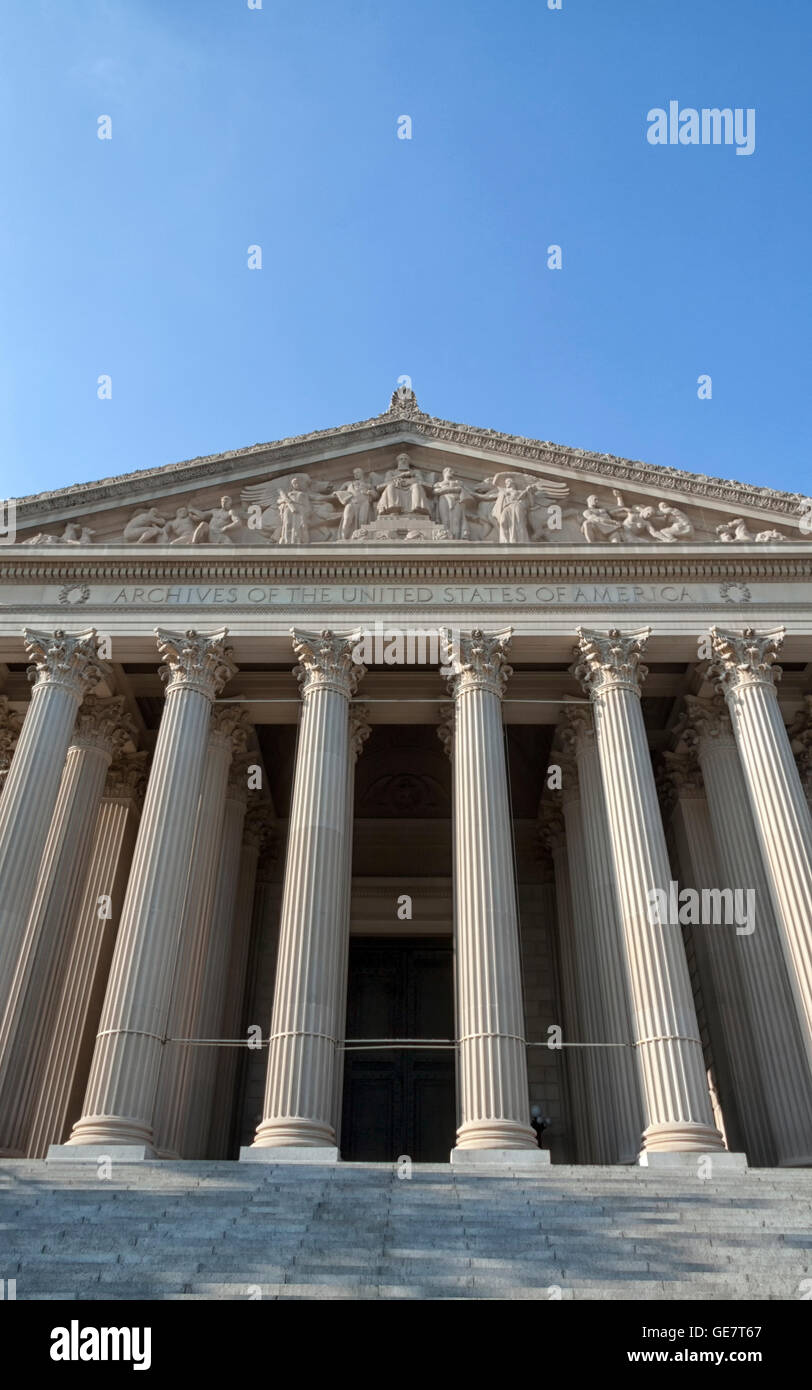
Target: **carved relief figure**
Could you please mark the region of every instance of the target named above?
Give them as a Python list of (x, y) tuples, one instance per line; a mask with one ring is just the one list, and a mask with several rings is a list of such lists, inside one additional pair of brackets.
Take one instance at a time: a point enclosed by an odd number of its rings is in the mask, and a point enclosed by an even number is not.
[(694, 532), (693, 524), (683, 511), (665, 501), (659, 501), (657, 511), (669, 523), (657, 529), (652, 528), (652, 533), (657, 540), (669, 543), (690, 539)]
[(583, 513), (583, 519), (580, 528), (587, 542), (592, 543), (608, 540), (612, 544), (620, 543), (623, 539), (621, 524), (621, 519), (600, 504), (597, 495), (590, 495), (587, 500), (587, 507)]
[(767, 529), (753, 534), (749, 529), (746, 522), (743, 518), (735, 518), (720, 525), (715, 528), (716, 533), (722, 543), (749, 542), (764, 543), (785, 542), (789, 539), (785, 535), (774, 529)]
[(655, 528), (651, 525), (651, 521), (654, 516), (654, 508), (649, 505), (637, 504), (627, 505), (619, 492), (615, 492), (616, 508), (613, 514), (619, 517), (624, 539), (633, 543), (639, 539), (644, 539), (650, 536), (656, 537)]
[(281, 520), (280, 544), (308, 544), (310, 539), (310, 524), (313, 514), (312, 502), (304, 486), (304, 478), (296, 476), (291, 479), (288, 489), (280, 491), (277, 504)]
[(535, 482), (529, 482), (522, 489), (513, 475), (499, 474), (490, 479), (486, 479), (484, 485), (475, 489), (476, 493), (485, 499), (494, 500), (490, 513), (497, 530), (499, 543), (517, 543), (530, 541), (528, 519), (530, 503), (529, 499), (536, 486)]
[(520, 543), (529, 541), (528, 517), (530, 504), (529, 499), (536, 485), (531, 483), (522, 488), (518, 487), (517, 480), (512, 476), (506, 476), (503, 483), (501, 474), (493, 479), (498, 494), (493, 510), (493, 514), (498, 526), (500, 543)]
[(343, 512), (339, 530), (339, 537), (343, 540), (350, 540), (354, 532), (374, 520), (378, 488), (365, 479), (363, 470), (355, 468), (352, 479), (335, 490), (332, 494), (343, 506)]
[[(687, 539), (694, 534), (693, 524), (684, 512), (666, 501), (659, 502), (656, 511), (653, 506), (644, 504), (626, 504), (620, 492), (614, 492), (616, 506), (612, 509), (601, 506), (596, 495), (591, 495), (582, 516), (581, 531), (589, 543), (604, 541), (614, 544), (626, 542), (633, 543), (650, 538), (665, 544)], [(661, 519), (667, 524), (660, 526), (654, 524)]]
[(239, 507), (234, 507), (231, 497), (223, 495), (219, 507), (204, 510), (198, 513), (201, 518), (192, 535), (192, 544), (204, 544), (229, 545), (235, 542), (236, 534), (247, 528), (245, 519)]
[(186, 506), (177, 508), (175, 517), (166, 521), (160, 539), (162, 543), (172, 545), (192, 544), (197, 524), (205, 519), (202, 513)]
[(155, 541), (162, 535), (166, 520), (154, 506), (146, 510), (136, 512), (125, 525), (123, 533), (123, 541), (131, 543), (147, 543)]
[(438, 499), (438, 521), (445, 528), (452, 539), (470, 539), (466, 511), (466, 505), (472, 494), (459, 479), (455, 478), (452, 467), (447, 467), (443, 469), (441, 480), (433, 485), (433, 493)]
[(50, 533), (38, 533), (21, 543), (28, 545), (49, 545), (60, 544), (83, 545), (91, 544), (95, 531), (77, 522), (67, 523), (61, 536), (57, 536)]
[(412, 468), (408, 455), (404, 453), (396, 458), (396, 469), (386, 473), (383, 491), (377, 505), (378, 515), (401, 514), (431, 514), (423, 480), (417, 471)]
[(754, 540), (754, 536), (749, 530), (743, 518), (737, 518), (721, 524), (715, 528), (716, 534), (722, 543), (731, 543), (739, 541), (749, 542)]
[(785, 535), (774, 529), (767, 529), (756, 534), (755, 539), (757, 543), (787, 542), (788, 538)]

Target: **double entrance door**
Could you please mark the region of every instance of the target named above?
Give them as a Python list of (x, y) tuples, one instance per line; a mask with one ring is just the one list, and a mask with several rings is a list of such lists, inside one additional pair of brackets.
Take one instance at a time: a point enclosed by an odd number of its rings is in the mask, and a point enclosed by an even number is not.
[[(361, 1161), (392, 1161), (404, 1154), (419, 1162), (447, 1162), (456, 1131), (455, 1050), (433, 1051), (410, 1047), (347, 1051), (345, 1057), (341, 1149), (343, 1159)], [(350, 938), (346, 1040), (425, 1039), (453, 1039), (454, 1033), (452, 950), (450, 938)]]

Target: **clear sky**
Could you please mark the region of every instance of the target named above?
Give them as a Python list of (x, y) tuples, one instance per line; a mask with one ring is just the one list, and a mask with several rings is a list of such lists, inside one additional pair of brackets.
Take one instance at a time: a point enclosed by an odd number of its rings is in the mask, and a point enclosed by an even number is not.
[[(790, 490), (812, 491), (810, 297), (812, 0), (563, 0), (560, 12), (539, 0), (264, 0), (257, 11), (244, 0), (4, 0), (1, 7), (3, 164), (0, 494), (20, 495), (362, 419), (385, 409), (399, 375), (411, 376), (421, 408), (443, 418)], [(756, 150), (742, 157), (733, 146), (653, 146), (646, 141), (647, 112), (674, 99), (683, 107), (756, 108)], [(698, 400), (697, 377), (712, 378), (712, 400)], [(551, 243), (562, 246), (562, 269), (546, 266)], [(98, 377), (111, 376), (112, 399), (98, 400)], [(251, 245), (262, 247), (262, 270), (247, 268)], [(398, 139), (398, 117), (412, 120), (412, 139)], [(112, 140), (96, 136), (103, 114), (112, 120)]]

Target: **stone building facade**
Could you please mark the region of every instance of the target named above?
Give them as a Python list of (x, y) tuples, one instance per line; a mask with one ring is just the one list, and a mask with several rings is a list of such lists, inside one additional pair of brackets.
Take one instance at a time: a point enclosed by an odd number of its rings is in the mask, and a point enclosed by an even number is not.
[(756, 1166), (806, 1165), (812, 1160), (812, 503), (801, 497), (453, 424), (424, 414), (410, 390), (398, 389), (384, 414), (350, 426), (18, 500), (16, 541), (0, 550), (0, 1153), (13, 1157), (110, 1152), (186, 1158), (423, 1160), (658, 1164), (707, 1155)]

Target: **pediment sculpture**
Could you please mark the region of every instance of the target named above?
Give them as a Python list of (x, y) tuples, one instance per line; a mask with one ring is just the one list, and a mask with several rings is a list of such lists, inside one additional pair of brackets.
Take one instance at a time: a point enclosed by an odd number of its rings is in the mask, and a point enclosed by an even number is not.
[(405, 452), (396, 457), (395, 466), (380, 475), (355, 468), (351, 478), (335, 486), (305, 474), (246, 487), (240, 497), (254, 510), (261, 533), (278, 544), (304, 544), (331, 539), (342, 541), (405, 540), (449, 541), (462, 540), (516, 542), (539, 540), (545, 527), (544, 506), (569, 495), (569, 485), (564, 481), (499, 474), (478, 484), (459, 477), (449, 465), (438, 475), (416, 469)]
[(581, 526), (582, 533), (587, 542), (600, 542), (613, 544), (642, 542), (651, 539), (659, 542), (670, 543), (689, 540), (694, 534), (694, 525), (682, 510), (663, 500), (655, 506), (639, 504), (627, 505), (620, 493), (614, 491), (615, 507), (611, 508), (601, 505), (596, 495), (591, 495), (588, 499)]
[[(542, 543), (591, 544), (769, 543), (790, 541), (791, 537), (774, 528), (753, 529), (742, 516), (716, 524), (695, 520), (670, 500), (627, 502), (619, 491), (612, 490), (612, 503), (591, 492), (584, 503), (573, 498), (569, 481), (511, 471), (498, 472), (479, 481), (461, 477), (451, 465), (438, 470), (418, 469), (404, 450), (387, 470), (379, 474), (356, 466), (346, 480), (324, 479), (302, 472), (242, 487), (238, 501), (226, 492), (215, 503), (192, 500), (173, 509), (157, 504), (140, 506), (129, 516), (119, 536), (105, 537), (105, 543), (166, 546), (300, 546), (329, 542), (467, 542), (509, 545)], [(81, 521), (67, 523), (60, 534), (38, 533), (23, 540), (21, 544), (85, 546), (98, 542), (98, 533)]]

